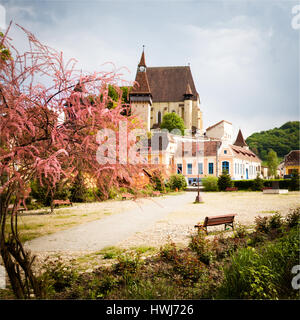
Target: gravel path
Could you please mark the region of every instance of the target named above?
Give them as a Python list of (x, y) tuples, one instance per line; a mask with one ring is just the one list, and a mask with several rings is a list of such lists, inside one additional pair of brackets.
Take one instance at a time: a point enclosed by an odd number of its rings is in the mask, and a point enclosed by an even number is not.
[[(132, 201), (123, 201), (119, 204), (124, 207), (122, 212), (117, 213), (92, 222), (82, 224), (67, 230), (57, 232), (53, 234), (34, 239), (25, 243), (25, 247), (34, 252), (79, 252), (77, 251), (91, 252), (100, 250), (108, 246), (112, 246), (121, 241), (129, 237), (134, 233), (143, 231), (160, 219), (164, 217), (169, 213), (188, 202), (190, 197), (187, 197), (186, 194), (180, 194), (176, 196), (167, 196), (156, 198), (137, 200), (134, 210), (132, 206)], [(131, 208), (126, 210), (126, 205)]]
[[(151, 246), (158, 247), (171, 240), (177, 243), (186, 244), (193, 229), (194, 224), (204, 220), (205, 216), (209, 216), (224, 214), (237, 213), (236, 222), (244, 224), (253, 224), (256, 216), (270, 215), (277, 211), (285, 215), (290, 208), (300, 207), (299, 192), (291, 192), (286, 195), (268, 195), (258, 192), (202, 193), (204, 204), (193, 204), (196, 193), (191, 192), (174, 196), (166, 196), (158, 198), (138, 200), (136, 208), (132, 208), (132, 201), (124, 201), (119, 203), (123, 207), (123, 211), (107, 217), (46, 236), (35, 239), (26, 243), (26, 247), (37, 253), (73, 253), (98, 251), (108, 246), (117, 246), (125, 248), (136, 246)], [(209, 229), (222, 229), (222, 226)]]

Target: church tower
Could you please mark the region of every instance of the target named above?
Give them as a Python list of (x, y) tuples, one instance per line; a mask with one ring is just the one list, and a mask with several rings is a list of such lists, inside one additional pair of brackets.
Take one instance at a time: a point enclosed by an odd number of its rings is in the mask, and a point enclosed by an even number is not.
[(191, 129), (192, 127), (192, 115), (193, 107), (192, 100), (193, 94), (189, 83), (188, 82), (184, 95), (184, 123), (186, 128)]
[(135, 83), (129, 95), (130, 99), (131, 107), (132, 114), (136, 115), (145, 123), (147, 131), (150, 131), (150, 119), (151, 115), (152, 97), (148, 80), (147, 73), (147, 67), (145, 61), (145, 55), (143, 50), (140, 61), (138, 65), (135, 81)]

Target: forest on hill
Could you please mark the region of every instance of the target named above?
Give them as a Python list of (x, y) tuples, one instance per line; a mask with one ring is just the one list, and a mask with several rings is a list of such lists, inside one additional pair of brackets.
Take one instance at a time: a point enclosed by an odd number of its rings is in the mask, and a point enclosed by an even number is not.
[(263, 161), (265, 161), (269, 150), (272, 149), (276, 152), (278, 157), (282, 158), (292, 150), (299, 150), (299, 131), (300, 121), (289, 121), (282, 125), (281, 127), (259, 132), (254, 133), (247, 138), (246, 142), (252, 151), (256, 153)]

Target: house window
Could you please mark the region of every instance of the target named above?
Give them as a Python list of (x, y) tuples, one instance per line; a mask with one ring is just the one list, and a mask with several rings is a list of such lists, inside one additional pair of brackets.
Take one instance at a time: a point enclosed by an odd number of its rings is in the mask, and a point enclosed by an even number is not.
[(157, 120), (158, 124), (161, 124), (161, 111), (158, 111), (157, 116)]
[(225, 172), (229, 174), (229, 162), (227, 161), (223, 161), (222, 164), (222, 172), (224, 173)]
[(192, 164), (190, 163), (188, 164), (187, 165), (187, 174), (192, 174)]
[(208, 172), (209, 174), (213, 174), (214, 172), (213, 173), (214, 169), (214, 164), (213, 163), (209, 163), (208, 166)]
[(227, 154), (227, 150), (224, 150), (224, 154)]
[(182, 164), (177, 164), (177, 174), (182, 174)]
[(198, 163), (198, 172), (199, 174), (203, 174), (203, 163)]
[(242, 164), (240, 164), (240, 174), (242, 174)]

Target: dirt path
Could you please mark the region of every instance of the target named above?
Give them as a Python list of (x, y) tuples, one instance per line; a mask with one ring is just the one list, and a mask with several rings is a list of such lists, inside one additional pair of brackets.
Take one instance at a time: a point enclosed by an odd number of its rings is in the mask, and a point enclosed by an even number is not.
[(34, 252), (69, 252), (93, 252), (108, 246), (119, 246), (125, 248), (129, 248), (133, 246), (151, 246), (158, 247), (171, 240), (177, 243), (182, 243), (186, 244), (193, 229), (194, 224), (204, 220), (205, 216), (233, 213), (237, 213), (236, 222), (247, 224), (253, 224), (256, 216), (273, 214), (278, 211), (285, 215), (290, 208), (300, 206), (300, 192), (291, 192), (286, 195), (266, 195), (259, 192), (203, 193), (204, 204), (193, 204), (195, 197), (195, 192), (187, 192), (187, 193), (174, 196), (166, 196), (153, 199), (142, 199), (133, 209), (131, 201), (119, 202), (123, 206), (123, 211), (92, 222), (82, 224), (78, 226), (27, 242), (26, 246)]
[(190, 201), (190, 195), (184, 194), (180, 194), (175, 196), (166, 196), (158, 198), (137, 200), (133, 208), (132, 201), (128, 201), (120, 202), (120, 206), (124, 206), (122, 212), (117, 213), (92, 222), (85, 223), (75, 227), (31, 240), (25, 243), (25, 246), (34, 252), (75, 252), (82, 251), (87, 252), (100, 250), (108, 246), (112, 246), (121, 241), (124, 240), (137, 232), (141, 232), (153, 225), (157, 220), (161, 219), (174, 210)]

